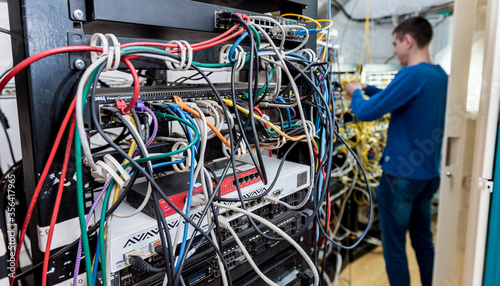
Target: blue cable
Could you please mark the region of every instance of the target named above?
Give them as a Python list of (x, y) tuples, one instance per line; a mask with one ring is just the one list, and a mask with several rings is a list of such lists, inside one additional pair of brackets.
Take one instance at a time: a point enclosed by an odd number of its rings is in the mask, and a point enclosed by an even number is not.
[[(292, 123), (291, 118), (291, 113), (289, 108), (286, 108), (288, 119), (288, 127), (290, 128)], [(285, 103), (286, 103), (282, 97), (280, 96), (277, 97), (277, 98), (280, 102)]]
[(153, 170), (155, 168), (171, 165), (175, 164), (184, 163), (186, 161), (186, 157), (183, 158), (177, 161), (168, 161), (155, 164), (152, 165)]
[(92, 275), (93, 283), (92, 285), (96, 285), (96, 281), (98, 269), (100, 250), (100, 244), (99, 239), (97, 240), (96, 251), (95, 258)]
[[(186, 216), (189, 217), (190, 215), (190, 211), (193, 192), (194, 182), (194, 175), (195, 155), (194, 157), (195, 152), (195, 148), (193, 145), (191, 148), (191, 163), (190, 174), (189, 187), (188, 194), (186, 202)], [(185, 254), (185, 250), (186, 246), (189, 227), (189, 224), (185, 223), (184, 226), (184, 230), (183, 239), (181, 244), (181, 248), (180, 248), (178, 261), (176, 267), (176, 272), (177, 272), (181, 262), (182, 258)], [(189, 114), (184, 114), (178, 105), (169, 103), (167, 105), (175, 111), (179, 116), (185, 120), (193, 120)], [(188, 140), (190, 143), (193, 139), (190, 132), (188, 132)]]
[[(152, 165), (152, 169), (161, 167), (175, 164), (184, 163), (186, 161), (186, 157), (185, 157), (181, 159), (176, 161), (168, 161), (155, 164)], [(132, 171), (129, 175), (131, 176), (135, 173), (133, 172)]]
[[(306, 31), (302, 30), (298, 30), (293, 33), (296, 35), (307, 36)], [(321, 31), (321, 29), (317, 30), (318, 29), (308, 29), (309, 35), (314, 34), (315, 34)]]
[(228, 59), (230, 62), (234, 62), (236, 61), (232, 56), (237, 47), (248, 35), (249, 34), (245, 31), (235, 42), (231, 48), (228, 55)]

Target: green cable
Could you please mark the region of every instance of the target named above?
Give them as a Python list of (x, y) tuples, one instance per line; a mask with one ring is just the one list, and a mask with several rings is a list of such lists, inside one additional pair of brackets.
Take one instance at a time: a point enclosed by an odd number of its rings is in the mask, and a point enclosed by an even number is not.
[[(193, 61), (192, 62), (192, 63), (200, 67), (211, 68), (217, 68), (230, 67), (234, 65), (234, 63), (204, 63)], [(122, 51), (128, 51), (136, 49), (138, 49), (156, 51), (166, 54), (171, 54), (163, 50), (157, 48), (144, 46), (130, 46), (132, 47), (127, 47), (122, 49)], [(261, 49), (260, 48), (261, 40), (259, 35), (256, 29), (251, 25), (249, 25), (250, 29), (252, 30), (255, 35), (257, 44), (257, 50)], [(245, 61), (249, 61), (249, 56), (247, 56), (245, 60)]]
[(252, 30), (255, 35), (257, 44), (257, 50), (261, 49), (260, 48), (261, 40), (259, 35), (257, 31), (253, 26), (254, 25), (249, 25), (250, 29)]
[(83, 182), (81, 154), (81, 142), (80, 137), (78, 131), (78, 127), (76, 126), (74, 143), (75, 142), (75, 159), (77, 182), (76, 186), (77, 190), (77, 199), (78, 213), (80, 225), (81, 233), (81, 237), (84, 253), (84, 258), (86, 270), (86, 274), (88, 283), (92, 283), (93, 280), (92, 277), (91, 257), (87, 230), (85, 220), (85, 215), (83, 189)]
[[(264, 130), (265, 130), (270, 134), (275, 134), (278, 132), (271, 130), (269, 130), (264, 128)], [(301, 127), (304, 125), (292, 124), (291, 123), (291, 127)], [(287, 124), (286, 126), (288, 126)]]
[[(255, 97), (257, 98), (258, 97), (263, 94), (267, 87), (267, 81), (263, 86), (258, 92)], [(271, 69), (268, 77), (270, 78), (268, 79), (271, 79), (275, 68), (274, 67), (273, 65), (272, 69)]]

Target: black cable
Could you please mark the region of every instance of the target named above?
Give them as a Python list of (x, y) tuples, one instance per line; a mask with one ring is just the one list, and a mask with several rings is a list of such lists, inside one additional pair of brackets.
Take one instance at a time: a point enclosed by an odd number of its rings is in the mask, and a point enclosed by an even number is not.
[(1, 124), (4, 130), (8, 144), (11, 157), (14, 165), (16, 162), (10, 137), (7, 130), (8, 129), (8, 125), (7, 120), (1, 109), (0, 110), (0, 118)]
[[(125, 128), (123, 128), (121, 132), (113, 141), (116, 144), (120, 144), (120, 142), (128, 136), (129, 136), (128, 130)], [(109, 148), (110, 146), (109, 144), (105, 144), (105, 145), (94, 148), (91, 149), (91, 152), (94, 153), (100, 152)], [(97, 131), (96, 134), (98, 134)]]
[(162, 272), (166, 271), (167, 267), (165, 267), (157, 268), (152, 266), (146, 262), (141, 258), (140, 257), (132, 256), (129, 261), (130, 261), (130, 264), (134, 267), (145, 272), (151, 273), (151, 272), (155, 273)]
[(0, 32), (3, 33), (10, 35), (11, 33), (11, 31), (7, 29), (0, 27)]
[(141, 118), (143, 125), (144, 123), (144, 142), (147, 142), (149, 139), (151, 134), (150, 133), (150, 129), (149, 118), (148, 113), (143, 113), (139, 114), (139, 116), (140, 120)]
[[(188, 80), (191, 80), (195, 81), (203, 79), (203, 76), (202, 76), (198, 78), (194, 78), (199, 74), (194, 74), (188, 77), (181, 77), (175, 80), (173, 83), (178, 84), (176, 83), (181, 84)], [(205, 75), (207, 75), (207, 77), (214, 73), (213, 72), (209, 72)], [(180, 81), (178, 81), (182, 79), (184, 80)]]
[[(157, 184), (152, 176), (146, 172), (144, 170), (139, 164), (129, 157), (127, 153), (120, 148), (115, 144), (112, 141), (103, 131), (99, 125), (96, 125), (97, 129), (103, 138), (125, 158), (130, 161), (131, 164), (142, 171), (147, 180), (151, 182), (151, 184), (156, 192), (177, 212), (189, 223), (194, 226), (194, 228), (202, 234), (216, 250), (217, 254), (221, 257), (223, 262), (226, 269), (228, 269), (226, 261), (223, 258), (223, 254), (215, 246), (217, 245), (211, 239), (206, 232), (188, 217), (174, 204), (170, 200), (162, 191), (160, 187)], [(138, 50), (124, 52), (122, 55), (124, 56), (131, 53), (138, 53), (142, 52), (149, 53), (155, 53), (154, 51), (146, 50)], [(91, 104), (95, 104), (95, 88), (92, 92)], [(95, 123), (98, 123), (98, 120), (94, 112), (92, 118)], [(212, 89), (216, 90), (212, 83), (209, 80), (209, 84)], [(164, 53), (155, 52), (158, 54), (166, 56)], [(195, 69), (199, 70), (199, 67), (193, 66)], [(171, 57), (179, 59), (177, 57), (168, 55)], [(216, 92), (219, 98), (220, 100), (220, 95)], [(204, 78), (207, 80), (209, 78)]]
[[(256, 142), (254, 142), (259, 163), (259, 167), (261, 168), (263, 177), (262, 178), (264, 184), (268, 183), (267, 175), (265, 171), (265, 168), (260, 150), (260, 145), (258, 140), (258, 136), (256, 132), (255, 121), (254, 122), (253, 112), (254, 102), (252, 86), (253, 76), (253, 67), (254, 63), (253, 59), (255, 50), (254, 49), (255, 47), (254, 36), (252, 31), (245, 21), (237, 14), (232, 14), (231, 16), (235, 17), (237, 22), (238, 22), (244, 27), (248, 34), (250, 39), (250, 55), (249, 68), (248, 83), (249, 105), (249, 115), (252, 131)], [(258, 62), (258, 52), (255, 56)], [(258, 70), (258, 65), (256, 67)]]
[(108, 84), (101, 80), (98, 80), (98, 83), (102, 86), (100, 87), (106, 88), (110, 88), (110, 86)]
[[(166, 267), (167, 276), (170, 282), (173, 276), (172, 268), (174, 261), (173, 253), (169, 250), (172, 249), (172, 244), (170, 234), (166, 220), (162, 210), (158, 202), (157, 194), (154, 192), (152, 192), (152, 198), (155, 204), (155, 210), (157, 223), (162, 244), (161, 245), (163, 250)], [(125, 119), (118, 110), (114, 110), (114, 114), (130, 132), (136, 142), (142, 139), (142, 132), (139, 124), (137, 130), (137, 134), (133, 131), (132, 127)], [(143, 156), (146, 157), (146, 150), (143, 144), (138, 144), (138, 146)], [(153, 172), (150, 163), (146, 163), (148, 175), (152, 176)], [(131, 111), (133, 117), (136, 122), (140, 123), (136, 112), (133, 108)], [(97, 70), (99, 75), (100, 70)], [(104, 66), (100, 66), (100, 69), (102, 68)], [(93, 89), (93, 93), (96, 91)], [(171, 265), (171, 267), (167, 266)]]

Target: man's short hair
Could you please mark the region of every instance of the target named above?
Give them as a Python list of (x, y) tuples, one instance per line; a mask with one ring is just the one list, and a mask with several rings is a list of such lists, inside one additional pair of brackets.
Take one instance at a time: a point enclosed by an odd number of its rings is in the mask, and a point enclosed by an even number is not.
[(406, 20), (401, 23), (394, 29), (392, 34), (396, 36), (401, 42), (406, 34), (409, 34), (414, 39), (418, 47), (421, 48), (427, 47), (432, 38), (433, 34), (432, 27), (428, 21), (424, 18), (419, 16), (412, 18)]

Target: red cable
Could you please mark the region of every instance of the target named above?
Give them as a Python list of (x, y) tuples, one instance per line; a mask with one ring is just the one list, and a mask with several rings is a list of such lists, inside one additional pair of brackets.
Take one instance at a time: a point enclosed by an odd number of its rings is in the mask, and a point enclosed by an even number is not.
[(130, 60), (123, 56), (122, 61), (125, 63), (129, 69), (132, 75), (134, 83), (134, 89), (133, 96), (130, 102), (126, 107), (124, 111), (127, 113), (134, 107), (138, 98), (140, 90), (140, 85), (139, 78), (134, 66), (133, 65), (130, 61)]
[(22, 70), (27, 67), (31, 64), (45, 57), (56, 54), (60, 53), (75, 52), (93, 52), (91, 51), (99, 52), (103, 51), (102, 47), (86, 46), (73, 46), (69, 47), (59, 47), (47, 50), (34, 55), (24, 60), (14, 67), (0, 82), (0, 91), (2, 91), (8, 82), (18, 73)]
[(43, 268), (42, 273), (42, 286), (45, 286), (47, 282), (47, 273), (49, 261), (50, 253), (50, 248), (52, 240), (54, 230), (62, 197), (65, 181), (68, 165), (68, 163), (71, 151), (76, 122), (76, 117), (74, 113), (71, 120), (70, 130), (67, 141), (65, 155), (58, 188), (58, 191), (51, 220), (50, 225), (44, 256)]
[[(264, 114), (257, 106), (256, 106), (254, 106), (253, 110), (254, 108), (254, 112), (255, 110), (262, 118)], [(267, 123), (264, 123), (264, 127), (269, 130), (270, 129)]]
[[(134, 42), (132, 43), (122, 44), (121, 47), (122, 48), (133, 46), (156, 46), (161, 47), (176, 48), (179, 46), (172, 44), (161, 43), (149, 42)], [(209, 44), (218, 40), (225, 37), (234, 31), (239, 25), (239, 24), (234, 26), (230, 29), (222, 34), (216, 37), (203, 42), (193, 44), (191, 47), (196, 48), (204, 45)], [(230, 36), (231, 38), (242, 33), (243, 32), (242, 28), (241, 30)], [(172, 50), (168, 52), (176, 53), (180, 52), (180, 50)]]
[[(51, 151), (48, 159), (38, 182), (34, 193), (29, 206), (21, 231), (21, 234), (17, 246), (15, 258), (15, 268), (12, 276), (10, 279), (13, 286), (18, 263), (20, 254), (22, 247), (25, 234), (26, 234), (30, 219), (45, 179), (48, 173), (53, 160), (69, 120), (75, 108), (76, 100), (76, 96), (72, 102), (67, 112), (59, 130)], [(13, 72), (11, 71), (9, 74)]]

